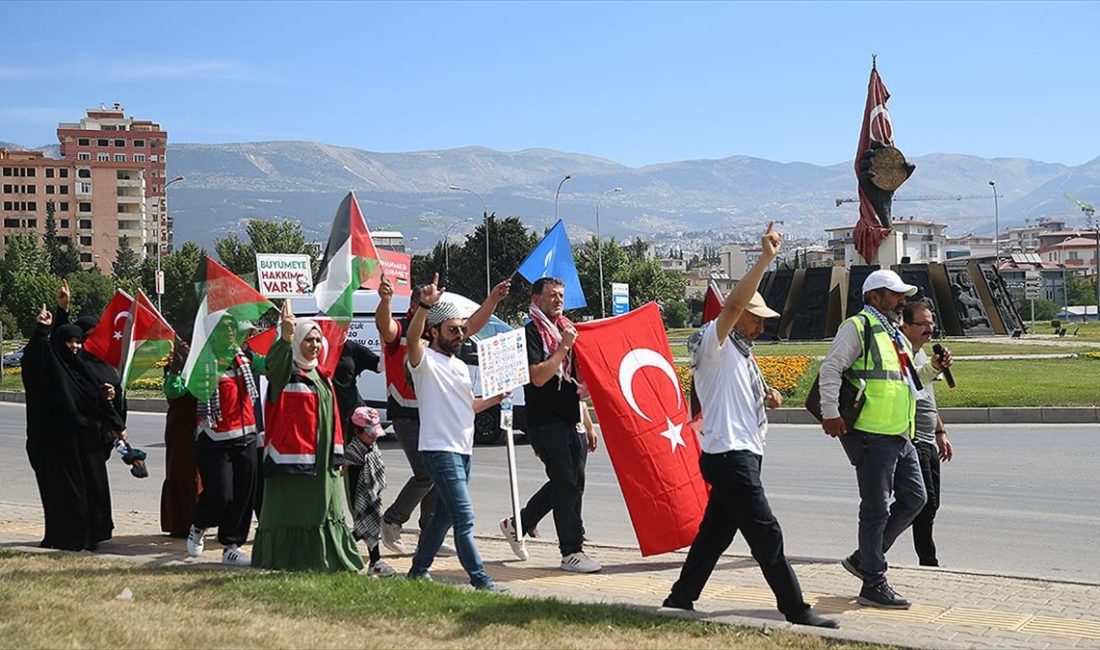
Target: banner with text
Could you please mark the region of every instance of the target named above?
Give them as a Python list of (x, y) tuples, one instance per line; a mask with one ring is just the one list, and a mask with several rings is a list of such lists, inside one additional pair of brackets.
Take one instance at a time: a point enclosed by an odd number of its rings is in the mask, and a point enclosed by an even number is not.
[[(377, 248), (381, 269), (390, 277), (394, 290), (394, 294), (398, 296), (411, 296), (411, 257), (406, 254), (396, 252), (381, 248)], [(380, 284), (381, 273), (376, 271), (363, 286), (367, 289), (377, 289)]]
[(289, 298), (310, 296), (313, 292), (312, 271), (309, 256), (304, 254), (277, 254), (257, 253), (257, 283), (260, 293), (269, 298)]

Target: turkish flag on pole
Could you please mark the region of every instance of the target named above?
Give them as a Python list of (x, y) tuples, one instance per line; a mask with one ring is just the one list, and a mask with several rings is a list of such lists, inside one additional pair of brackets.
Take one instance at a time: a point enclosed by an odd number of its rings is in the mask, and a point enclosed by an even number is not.
[(115, 294), (105, 309), (93, 330), (84, 343), (84, 350), (100, 359), (116, 369), (121, 362), (123, 337), (127, 321), (130, 317), (134, 299), (122, 289), (116, 289)]
[(888, 236), (890, 229), (885, 227), (862, 186), (858, 181), (861, 172), (860, 165), (861, 157), (872, 146), (872, 142), (888, 145), (894, 145), (891, 119), (886, 105), (890, 96), (873, 63), (869, 83), (864, 115), (854, 165), (857, 181), (859, 201), (859, 218), (853, 232), (854, 246), (868, 264), (872, 261), (882, 241)]
[(708, 289), (705, 295), (702, 323), (703, 325), (715, 319), (719, 315), (724, 304), (724, 298), (716, 283), (712, 280), (709, 284)]
[(350, 322), (335, 319), (325, 316), (316, 316), (312, 318), (319, 326), (323, 335), (322, 350), (318, 361), (320, 367), (328, 377), (332, 377), (342, 352), (349, 328)]
[(643, 556), (673, 551), (690, 545), (696, 536), (708, 500), (708, 491), (699, 469), (700, 448), (696, 437), (688, 426), (688, 410), (679, 383), (665, 331), (657, 305), (650, 303), (623, 316), (576, 325), (579, 335), (574, 348), (580, 371), (589, 390), (597, 413), (606, 447), (616, 473)]

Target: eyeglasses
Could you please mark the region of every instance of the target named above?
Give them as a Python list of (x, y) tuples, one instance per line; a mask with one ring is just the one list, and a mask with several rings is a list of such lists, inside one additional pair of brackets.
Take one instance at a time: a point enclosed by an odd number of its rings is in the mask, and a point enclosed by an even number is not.
[(908, 324), (912, 325), (919, 327), (935, 327), (935, 321), (920, 321), (918, 322), (913, 322)]
[(447, 327), (447, 331), (452, 335), (462, 333), (463, 335), (467, 331), (467, 327), (463, 325), (452, 325)]

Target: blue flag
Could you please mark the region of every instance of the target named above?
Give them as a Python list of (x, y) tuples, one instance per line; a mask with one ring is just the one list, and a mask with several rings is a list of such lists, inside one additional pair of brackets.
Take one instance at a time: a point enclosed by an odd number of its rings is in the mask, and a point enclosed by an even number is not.
[(559, 219), (518, 269), (518, 273), (531, 283), (543, 277), (556, 277), (564, 282), (564, 309), (583, 308), (587, 306), (569, 242), (563, 222)]

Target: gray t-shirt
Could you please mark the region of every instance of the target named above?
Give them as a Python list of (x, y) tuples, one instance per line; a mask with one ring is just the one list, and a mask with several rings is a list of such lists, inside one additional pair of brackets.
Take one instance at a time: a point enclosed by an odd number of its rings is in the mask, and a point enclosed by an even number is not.
[[(935, 433), (937, 426), (937, 408), (933, 385), (933, 381), (930, 380), (924, 383), (922, 391), (916, 402), (915, 425), (915, 438), (917, 442), (935, 443)], [(919, 369), (932, 362), (922, 349), (915, 354), (914, 365)]]

